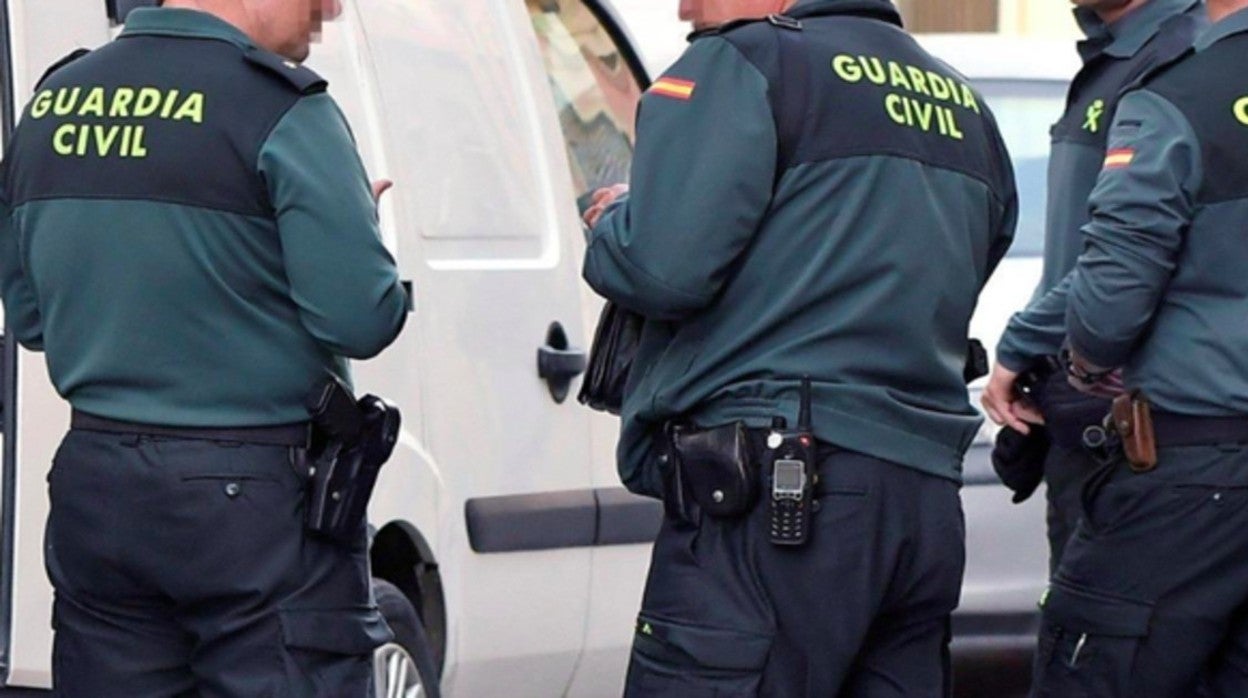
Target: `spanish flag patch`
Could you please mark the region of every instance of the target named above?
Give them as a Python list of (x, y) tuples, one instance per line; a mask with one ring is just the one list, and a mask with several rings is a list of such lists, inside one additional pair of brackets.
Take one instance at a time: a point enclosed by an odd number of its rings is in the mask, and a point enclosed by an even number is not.
[(692, 81), (668, 77), (664, 77), (655, 81), (650, 87), (649, 92), (658, 95), (680, 100), (686, 101), (692, 98), (696, 83)]
[(1128, 148), (1123, 148), (1119, 149), (1112, 149), (1107, 152), (1103, 167), (1107, 170), (1124, 168), (1130, 164), (1134, 157), (1134, 149)]

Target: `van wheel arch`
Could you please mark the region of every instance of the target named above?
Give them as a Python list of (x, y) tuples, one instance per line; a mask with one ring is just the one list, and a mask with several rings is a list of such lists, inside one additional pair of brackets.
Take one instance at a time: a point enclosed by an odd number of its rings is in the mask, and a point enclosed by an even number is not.
[(393, 584), (409, 599), (419, 615), (428, 639), (437, 671), (441, 675), (446, 655), (447, 629), (446, 607), (439, 567), (430, 546), (418, 529), (407, 521), (393, 521), (380, 528), (371, 539), (370, 558), (373, 576)]

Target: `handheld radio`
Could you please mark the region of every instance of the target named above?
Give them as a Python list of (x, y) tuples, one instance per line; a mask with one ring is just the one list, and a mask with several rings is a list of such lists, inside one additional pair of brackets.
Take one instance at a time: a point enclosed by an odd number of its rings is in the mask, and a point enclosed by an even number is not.
[(784, 418), (775, 418), (773, 428), (767, 439), (767, 457), (770, 473), (769, 525), (771, 543), (783, 546), (801, 546), (807, 542), (809, 535), (813, 490), (817, 480), (815, 469), (815, 440), (811, 427), (811, 382), (808, 376), (802, 379), (798, 423), (795, 430), (788, 430)]

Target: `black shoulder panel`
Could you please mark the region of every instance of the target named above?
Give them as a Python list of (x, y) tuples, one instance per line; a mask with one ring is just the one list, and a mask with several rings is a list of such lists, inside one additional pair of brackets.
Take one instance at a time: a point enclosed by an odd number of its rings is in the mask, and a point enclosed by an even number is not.
[(1108, 132), (1123, 92), (1133, 89), (1185, 56), (1202, 26), (1195, 13), (1184, 13), (1172, 17), (1162, 24), (1155, 35), (1135, 54), (1128, 58), (1115, 58), (1103, 55), (1087, 63), (1072, 82), (1068, 95), (1066, 112), (1050, 132), (1055, 142), (1072, 142), (1103, 150), (1107, 145)]
[(724, 37), (769, 79), (768, 91), (779, 136), (778, 175), (797, 165), (828, 160), (875, 156), (905, 158), (930, 166), (951, 170), (981, 181), (1001, 200), (1008, 196), (1007, 161), (993, 117), (980, 96), (963, 77), (925, 52), (895, 24), (868, 13), (847, 13), (801, 16), (802, 31), (789, 31), (763, 21), (739, 27)]
[[(258, 172), (259, 152), (277, 123), (304, 94), (272, 76), (270, 70), (256, 70), (239, 47), (227, 41), (157, 35), (125, 35), (50, 75), (27, 107), (6, 154), (12, 176), (9, 188), (14, 208), (35, 199), (88, 198), (172, 203), (262, 218), (273, 216), (267, 184)], [(307, 72), (283, 67), (312, 91), (319, 82), (306, 80)]]
[(1124, 93), (1136, 90), (1146, 86), (1163, 75), (1176, 66), (1189, 58), (1195, 53), (1195, 49), (1189, 46), (1186, 50), (1178, 53), (1148, 68), (1140, 76), (1125, 87), (1122, 91)]
[(45, 71), (36, 84), (35, 90), (38, 90), (55, 72), (69, 64), (89, 54), (90, 50), (83, 48), (79, 48), (54, 63)]
[(313, 94), (326, 91), (328, 85), (327, 81), (310, 69), (305, 67), (300, 64), (263, 49), (255, 48), (245, 53), (246, 60), (278, 76), (304, 95)]
[(1193, 53), (1155, 73), (1143, 83), (1144, 88), (1164, 98), (1183, 113), (1195, 132), (1201, 146), (1204, 177), (1200, 198), (1206, 204), (1248, 197), (1248, 160), (1242, 156), (1248, 149), (1248, 80), (1241, 67), (1248, 63), (1248, 34), (1239, 34), (1221, 40), (1205, 50)]
[(1126, 86), (1125, 91), (1137, 88), (1169, 69), (1195, 52), (1193, 44), (1202, 27), (1196, 16), (1184, 13), (1171, 18), (1164, 23), (1154, 38), (1145, 48), (1146, 56), (1137, 72), (1136, 79)]

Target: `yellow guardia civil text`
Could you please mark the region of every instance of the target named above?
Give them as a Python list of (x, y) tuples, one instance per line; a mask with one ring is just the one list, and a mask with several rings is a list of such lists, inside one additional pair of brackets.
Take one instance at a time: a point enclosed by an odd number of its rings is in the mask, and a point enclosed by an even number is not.
[(34, 120), (53, 118), (64, 121), (53, 132), (50, 146), (56, 154), (63, 157), (98, 157), (147, 158), (146, 127), (141, 121), (153, 119), (202, 125), (205, 117), (205, 97), (202, 92), (148, 87), (118, 87), (114, 88), (74, 86), (42, 90), (32, 100), (29, 115)]
[(899, 125), (961, 141), (965, 136), (959, 125), (957, 107), (978, 115), (982, 113), (975, 93), (968, 85), (952, 77), (893, 60), (887, 60), (874, 56), (841, 54), (832, 59), (832, 70), (844, 82), (852, 84), (867, 82), (892, 89), (885, 97), (882, 107), (888, 118)]

